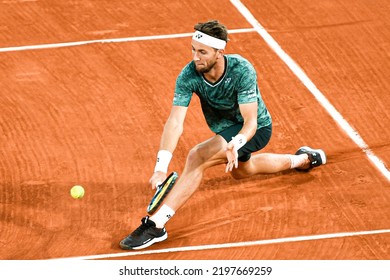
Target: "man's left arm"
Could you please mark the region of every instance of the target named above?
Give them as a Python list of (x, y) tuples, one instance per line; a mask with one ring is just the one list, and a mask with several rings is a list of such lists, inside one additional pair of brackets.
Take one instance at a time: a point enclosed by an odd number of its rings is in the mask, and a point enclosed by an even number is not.
[(245, 136), (248, 142), (255, 134), (257, 129), (258, 107), (258, 106), (257, 102), (251, 102), (253, 103), (241, 104), (239, 106), (241, 114), (243, 117), (244, 123), (242, 128), (239, 133)]
[(241, 114), (243, 117), (244, 123), (242, 128), (238, 134), (228, 143), (226, 150), (226, 154), (228, 162), (226, 168), (226, 172), (232, 171), (233, 167), (238, 168), (238, 150), (255, 135), (257, 128), (257, 112), (258, 106), (257, 102), (250, 102), (252, 103), (240, 104), (239, 106)]

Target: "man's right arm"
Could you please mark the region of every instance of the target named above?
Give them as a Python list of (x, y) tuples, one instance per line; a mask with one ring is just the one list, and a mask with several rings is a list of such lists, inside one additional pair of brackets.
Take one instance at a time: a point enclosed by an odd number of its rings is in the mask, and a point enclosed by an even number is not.
[(172, 155), (183, 132), (184, 122), (188, 107), (173, 105), (171, 111), (170, 116), (165, 124), (160, 143), (158, 158), (155, 169), (154, 173), (149, 181), (153, 189), (157, 186), (155, 185), (165, 180), (168, 167), (170, 160), (169, 154)]
[(169, 118), (165, 124), (160, 143), (160, 150), (167, 150), (173, 153), (177, 145), (179, 139), (183, 132), (183, 126), (188, 107), (180, 106), (172, 106), (171, 112)]

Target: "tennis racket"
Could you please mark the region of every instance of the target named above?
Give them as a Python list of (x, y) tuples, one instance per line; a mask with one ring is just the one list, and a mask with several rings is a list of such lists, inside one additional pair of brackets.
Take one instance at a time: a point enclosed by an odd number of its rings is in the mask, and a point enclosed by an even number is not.
[(163, 183), (157, 186), (157, 189), (147, 208), (147, 212), (152, 215), (157, 209), (166, 196), (172, 188), (177, 180), (178, 176), (177, 172), (172, 172), (165, 180)]

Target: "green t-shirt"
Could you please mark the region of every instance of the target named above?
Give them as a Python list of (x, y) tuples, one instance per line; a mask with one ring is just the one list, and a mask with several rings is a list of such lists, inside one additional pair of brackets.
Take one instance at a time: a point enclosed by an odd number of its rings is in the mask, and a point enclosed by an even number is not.
[(237, 123), (243, 123), (243, 118), (239, 109), (239, 104), (258, 102), (258, 128), (268, 126), (272, 121), (271, 117), (262, 99), (257, 82), (257, 75), (255, 70), (251, 63), (239, 55), (225, 55), (225, 71), (221, 78), (215, 83), (211, 83), (204, 78), (203, 75), (196, 70), (193, 60), (183, 68), (176, 81), (176, 86), (172, 105), (188, 107), (193, 93), (197, 94), (200, 99), (201, 105), (207, 124), (213, 132), (217, 133)]

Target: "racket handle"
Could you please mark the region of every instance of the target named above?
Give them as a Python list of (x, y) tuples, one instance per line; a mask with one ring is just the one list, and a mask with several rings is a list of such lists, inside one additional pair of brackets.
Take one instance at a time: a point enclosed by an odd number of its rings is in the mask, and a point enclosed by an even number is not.
[(159, 193), (160, 188), (161, 190), (162, 184), (163, 182), (158, 181), (156, 184), (156, 190), (155, 194), (157, 194), (158, 191)]

